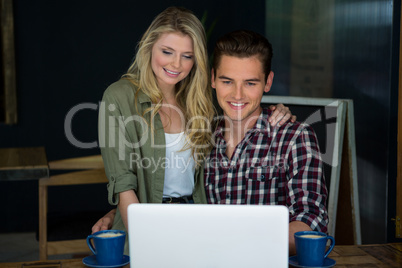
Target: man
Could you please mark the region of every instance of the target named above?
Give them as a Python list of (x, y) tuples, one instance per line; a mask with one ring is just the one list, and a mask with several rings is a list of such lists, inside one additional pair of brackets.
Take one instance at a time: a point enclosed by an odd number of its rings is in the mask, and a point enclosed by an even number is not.
[(212, 86), (216, 91), (217, 100), (224, 113), (215, 132), (215, 145), (205, 163), (205, 187), (208, 204), (241, 204), (284, 205), (289, 208), (289, 255), (295, 255), (294, 232), (308, 230), (327, 231), (328, 218), (326, 207), (327, 192), (317, 138), (312, 128), (305, 124), (288, 122), (280, 126), (273, 127), (267, 122), (272, 110), (262, 108), (260, 104), (264, 92), (269, 92), (273, 82), (274, 74), (271, 70), (272, 48), (268, 40), (259, 34), (249, 31), (235, 31), (220, 38), (215, 47), (211, 75)]
[[(260, 104), (264, 92), (269, 92), (273, 82), (274, 74), (271, 70), (272, 48), (268, 40), (259, 34), (249, 31), (235, 31), (220, 38), (215, 46), (213, 66), (211, 73), (211, 83), (216, 92), (218, 102), (223, 111), (223, 115), (219, 117), (214, 135), (215, 144), (205, 162), (205, 191), (209, 204), (243, 204), (284, 205), (289, 208), (289, 255), (295, 255), (294, 232), (308, 230), (327, 231), (328, 218), (326, 207), (327, 191), (323, 174), (322, 163), (315, 134), (311, 127), (305, 124), (290, 122), (272, 127), (268, 121), (272, 111), (268, 108), (263, 109)], [(93, 227), (93, 231), (110, 228), (114, 212), (111, 211)]]

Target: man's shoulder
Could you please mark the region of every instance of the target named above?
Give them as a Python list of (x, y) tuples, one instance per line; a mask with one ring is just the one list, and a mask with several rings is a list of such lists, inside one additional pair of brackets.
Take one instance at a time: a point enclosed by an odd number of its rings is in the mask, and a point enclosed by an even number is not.
[(291, 131), (296, 132), (304, 132), (302, 131), (313, 132), (314, 134), (314, 129), (308, 123), (296, 121), (294, 122), (288, 121), (279, 127), (279, 131), (283, 131), (287, 132)]
[(268, 107), (264, 107), (262, 111), (262, 113), (259, 119), (260, 119), (260, 123), (262, 127), (269, 128), (274, 131), (275, 131), (275, 129), (279, 131), (293, 131), (305, 129), (308, 131), (313, 130), (310, 125), (304, 122), (300, 122), (298, 121), (292, 122), (289, 120), (280, 126), (278, 124), (275, 126), (271, 126), (269, 123), (269, 117), (272, 115), (273, 111), (271, 111)]
[(292, 122), (288, 122), (279, 127), (274, 135), (276, 135), (278, 140), (285, 141), (291, 146), (299, 144), (305, 144), (306, 141), (309, 141), (309, 143), (318, 145), (318, 138), (312, 126), (304, 122), (297, 121), (293, 123)]

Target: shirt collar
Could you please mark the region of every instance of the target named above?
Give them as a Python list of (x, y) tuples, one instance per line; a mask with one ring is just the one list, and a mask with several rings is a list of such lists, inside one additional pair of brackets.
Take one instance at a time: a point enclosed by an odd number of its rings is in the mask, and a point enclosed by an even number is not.
[(264, 107), (266, 108), (263, 108), (261, 113), (259, 117), (256, 122), (256, 123), (252, 129), (253, 130), (260, 132), (264, 132), (268, 131), (268, 134), (271, 130), (271, 126), (268, 120), (272, 113), (272, 112), (268, 107)]

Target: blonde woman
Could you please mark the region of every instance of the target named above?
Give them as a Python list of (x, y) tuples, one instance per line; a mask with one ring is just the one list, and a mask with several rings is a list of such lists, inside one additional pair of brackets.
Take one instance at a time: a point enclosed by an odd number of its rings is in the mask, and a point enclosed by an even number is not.
[[(93, 227), (93, 232), (112, 227), (105, 221), (114, 218), (112, 229), (127, 230), (127, 206), (132, 203), (207, 203), (203, 183), (203, 168), (202, 161), (211, 148), (211, 124), (214, 112), (210, 86), (205, 33), (202, 24), (192, 12), (183, 8), (169, 7), (155, 18), (139, 42), (135, 60), (124, 76), (106, 89), (103, 97), (99, 122), (99, 132), (102, 156), (109, 181), (108, 187), (109, 203), (117, 206), (116, 212), (113, 210)], [(282, 104), (275, 112), (274, 121), (287, 121), (290, 117), (288, 110)]]

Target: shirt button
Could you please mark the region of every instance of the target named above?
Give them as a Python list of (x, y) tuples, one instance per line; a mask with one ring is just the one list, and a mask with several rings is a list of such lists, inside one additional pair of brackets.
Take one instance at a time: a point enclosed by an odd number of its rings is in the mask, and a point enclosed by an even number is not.
[(261, 177), (263, 179), (265, 179), (265, 175), (262, 174)]
[(230, 194), (227, 194), (226, 197), (228, 199), (230, 199)]

